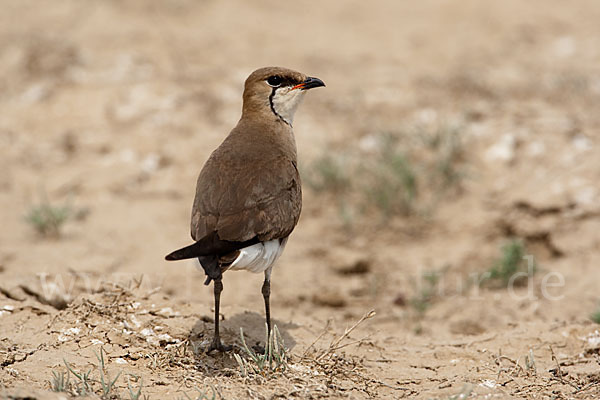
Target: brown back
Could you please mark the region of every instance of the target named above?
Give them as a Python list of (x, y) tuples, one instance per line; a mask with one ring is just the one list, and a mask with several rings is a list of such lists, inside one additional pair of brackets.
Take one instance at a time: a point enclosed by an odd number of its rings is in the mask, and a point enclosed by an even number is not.
[(291, 233), (298, 221), (301, 209), (301, 184), (296, 164), (296, 149), (292, 128), (271, 113), (257, 113), (245, 114), (223, 143), (212, 153), (199, 175), (192, 213), (191, 228), (192, 238), (197, 241), (215, 232), (221, 240), (245, 242), (255, 237), (262, 241), (286, 237)]

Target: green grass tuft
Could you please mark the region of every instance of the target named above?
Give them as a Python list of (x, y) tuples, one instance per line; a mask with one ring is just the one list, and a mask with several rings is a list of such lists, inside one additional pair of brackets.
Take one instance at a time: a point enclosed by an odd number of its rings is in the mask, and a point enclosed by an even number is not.
[(46, 201), (41, 204), (30, 209), (25, 218), (28, 223), (40, 234), (47, 237), (56, 237), (60, 236), (61, 230), (65, 222), (74, 215), (71, 208), (67, 206), (54, 206)]
[(262, 354), (256, 352), (248, 347), (245, 340), (242, 327), (240, 330), (240, 334), (243, 348), (247, 356), (246, 358), (238, 354), (233, 354), (236, 360), (240, 369), (240, 374), (243, 378), (253, 374), (265, 376), (269, 375), (274, 372), (284, 372), (287, 368), (287, 350), (277, 326), (274, 326), (270, 333), (265, 325), (266, 332), (264, 353)]
[(590, 319), (594, 322), (598, 324), (600, 324), (600, 306), (590, 315)]
[(199, 393), (196, 397), (191, 397), (185, 392), (183, 392), (185, 399), (190, 400), (215, 400), (216, 398), (217, 392), (214, 387), (211, 384), (210, 387), (212, 394), (210, 398), (208, 395), (208, 388), (203, 391), (196, 387), (193, 388)]
[[(94, 352), (98, 361), (98, 365), (84, 372), (75, 370), (72, 365), (63, 359), (66, 371), (57, 372), (52, 370), (52, 378), (50, 382), (51, 390), (55, 392), (64, 392), (74, 396), (85, 396), (98, 395), (103, 399), (121, 398), (120, 394), (115, 390), (116, 383), (122, 375), (122, 371), (119, 371), (112, 379), (106, 370), (105, 359), (105, 351), (101, 346), (99, 353)], [(130, 374), (129, 376), (140, 382), (137, 390), (134, 390), (128, 379), (127, 384), (130, 399), (137, 400), (141, 399), (143, 383), (140, 377)], [(93, 373), (96, 369), (98, 378), (94, 378)]]
[(350, 143), (342, 151), (328, 152), (313, 161), (303, 173), (303, 178), (307, 185), (319, 195), (332, 195), (338, 207), (340, 216), (344, 222), (353, 222), (357, 216), (379, 214), (384, 221), (396, 216), (426, 215), (450, 194), (458, 192), (465, 175), (462, 171), (463, 153), (463, 145), (458, 128), (442, 127), (434, 130), (419, 128), (409, 132), (397, 133), (380, 133), (368, 138), (368, 145), (363, 148), (355, 147)]
[[(488, 271), (485, 281), (494, 281), (505, 285), (509, 284), (513, 279), (515, 284), (522, 284), (527, 278), (530, 272), (535, 274), (535, 264), (533, 270), (529, 272), (527, 260), (523, 258), (527, 255), (524, 243), (521, 239), (512, 239), (502, 247), (500, 256), (493, 264)], [(527, 273), (527, 276), (521, 275), (514, 279), (516, 273)]]
[(409, 215), (414, 213), (414, 204), (417, 193), (417, 177), (414, 166), (406, 155), (390, 144), (391, 145), (384, 145), (380, 155), (370, 169), (366, 171), (368, 177), (365, 189), (367, 205), (372, 204), (382, 213), (384, 217), (389, 217), (395, 215)]
[(439, 281), (441, 277), (441, 271), (426, 271), (422, 274), (421, 278), (420, 291), (410, 299), (409, 303), (417, 312), (420, 315), (424, 314), (431, 305), (435, 299)]
[(305, 181), (311, 189), (319, 193), (327, 191), (339, 194), (346, 192), (351, 188), (351, 179), (348, 173), (348, 169), (342, 158), (326, 154), (313, 162), (305, 175)]
[(69, 387), (70, 374), (67, 370), (67, 373), (63, 372), (64, 371), (58, 372), (52, 371), (53, 377), (51, 383), (51, 390), (54, 392), (67, 392)]

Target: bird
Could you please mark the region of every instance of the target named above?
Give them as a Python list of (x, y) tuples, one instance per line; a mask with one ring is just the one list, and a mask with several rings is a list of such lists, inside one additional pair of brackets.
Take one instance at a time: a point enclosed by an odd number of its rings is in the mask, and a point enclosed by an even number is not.
[(291, 234), (298, 222), (302, 206), (301, 182), (297, 164), (297, 150), (292, 126), (295, 113), (306, 92), (311, 89), (326, 86), (322, 80), (287, 68), (279, 67), (264, 67), (252, 72), (246, 80), (244, 86), (241, 118), (225, 139), (212, 153), (202, 168), (197, 180), (196, 191), (191, 214), (191, 235), (194, 243), (174, 251), (164, 258), (169, 261), (197, 258), (206, 276), (204, 284), (209, 285), (213, 281), (214, 303), (214, 335), (206, 353), (214, 351), (224, 352), (231, 350), (232, 346), (226, 346), (220, 341), (219, 320), (220, 296), (223, 289), (222, 276), (226, 270), (245, 270), (255, 273), (264, 273), (264, 280), (261, 291), (264, 299), (267, 333), (271, 332), (270, 297), (271, 272), (276, 261), (282, 253)]

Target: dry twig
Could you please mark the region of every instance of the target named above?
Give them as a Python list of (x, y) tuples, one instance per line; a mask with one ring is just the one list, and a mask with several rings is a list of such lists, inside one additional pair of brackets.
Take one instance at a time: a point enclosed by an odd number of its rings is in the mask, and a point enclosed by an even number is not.
[[(330, 356), (337, 350), (341, 348), (346, 347), (346, 345), (339, 345), (343, 340), (348, 337), (351, 332), (359, 326), (362, 322), (375, 316), (376, 314), (375, 310), (371, 310), (362, 316), (360, 320), (358, 321), (352, 326), (346, 329), (342, 335), (338, 338), (332, 341), (328, 349), (315, 358), (315, 361), (319, 362), (318, 361), (329, 355)], [(360, 340), (356, 342), (361, 342)]]

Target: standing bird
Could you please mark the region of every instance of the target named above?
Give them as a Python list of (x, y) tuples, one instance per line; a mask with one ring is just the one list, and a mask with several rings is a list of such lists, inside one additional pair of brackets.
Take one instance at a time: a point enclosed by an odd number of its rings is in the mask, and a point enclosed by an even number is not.
[(270, 310), (270, 278), (274, 263), (284, 250), (288, 237), (297, 224), (301, 210), (301, 184), (297, 166), (296, 146), (292, 126), (294, 114), (304, 95), (306, 90), (326, 85), (320, 80), (289, 69), (277, 67), (266, 67), (254, 71), (245, 82), (241, 119), (219, 147), (212, 153), (202, 169), (197, 181), (196, 193), (191, 216), (191, 235), (195, 243), (166, 255), (166, 260), (197, 258), (206, 274), (205, 286), (214, 280), (215, 327), (213, 340), (207, 352), (231, 350), (231, 346), (223, 346), (219, 333), (219, 315), (220, 295), (223, 289), (222, 275), (225, 270), (248, 270), (255, 273), (264, 272), (262, 292), (264, 298), (267, 328), (271, 331)]

